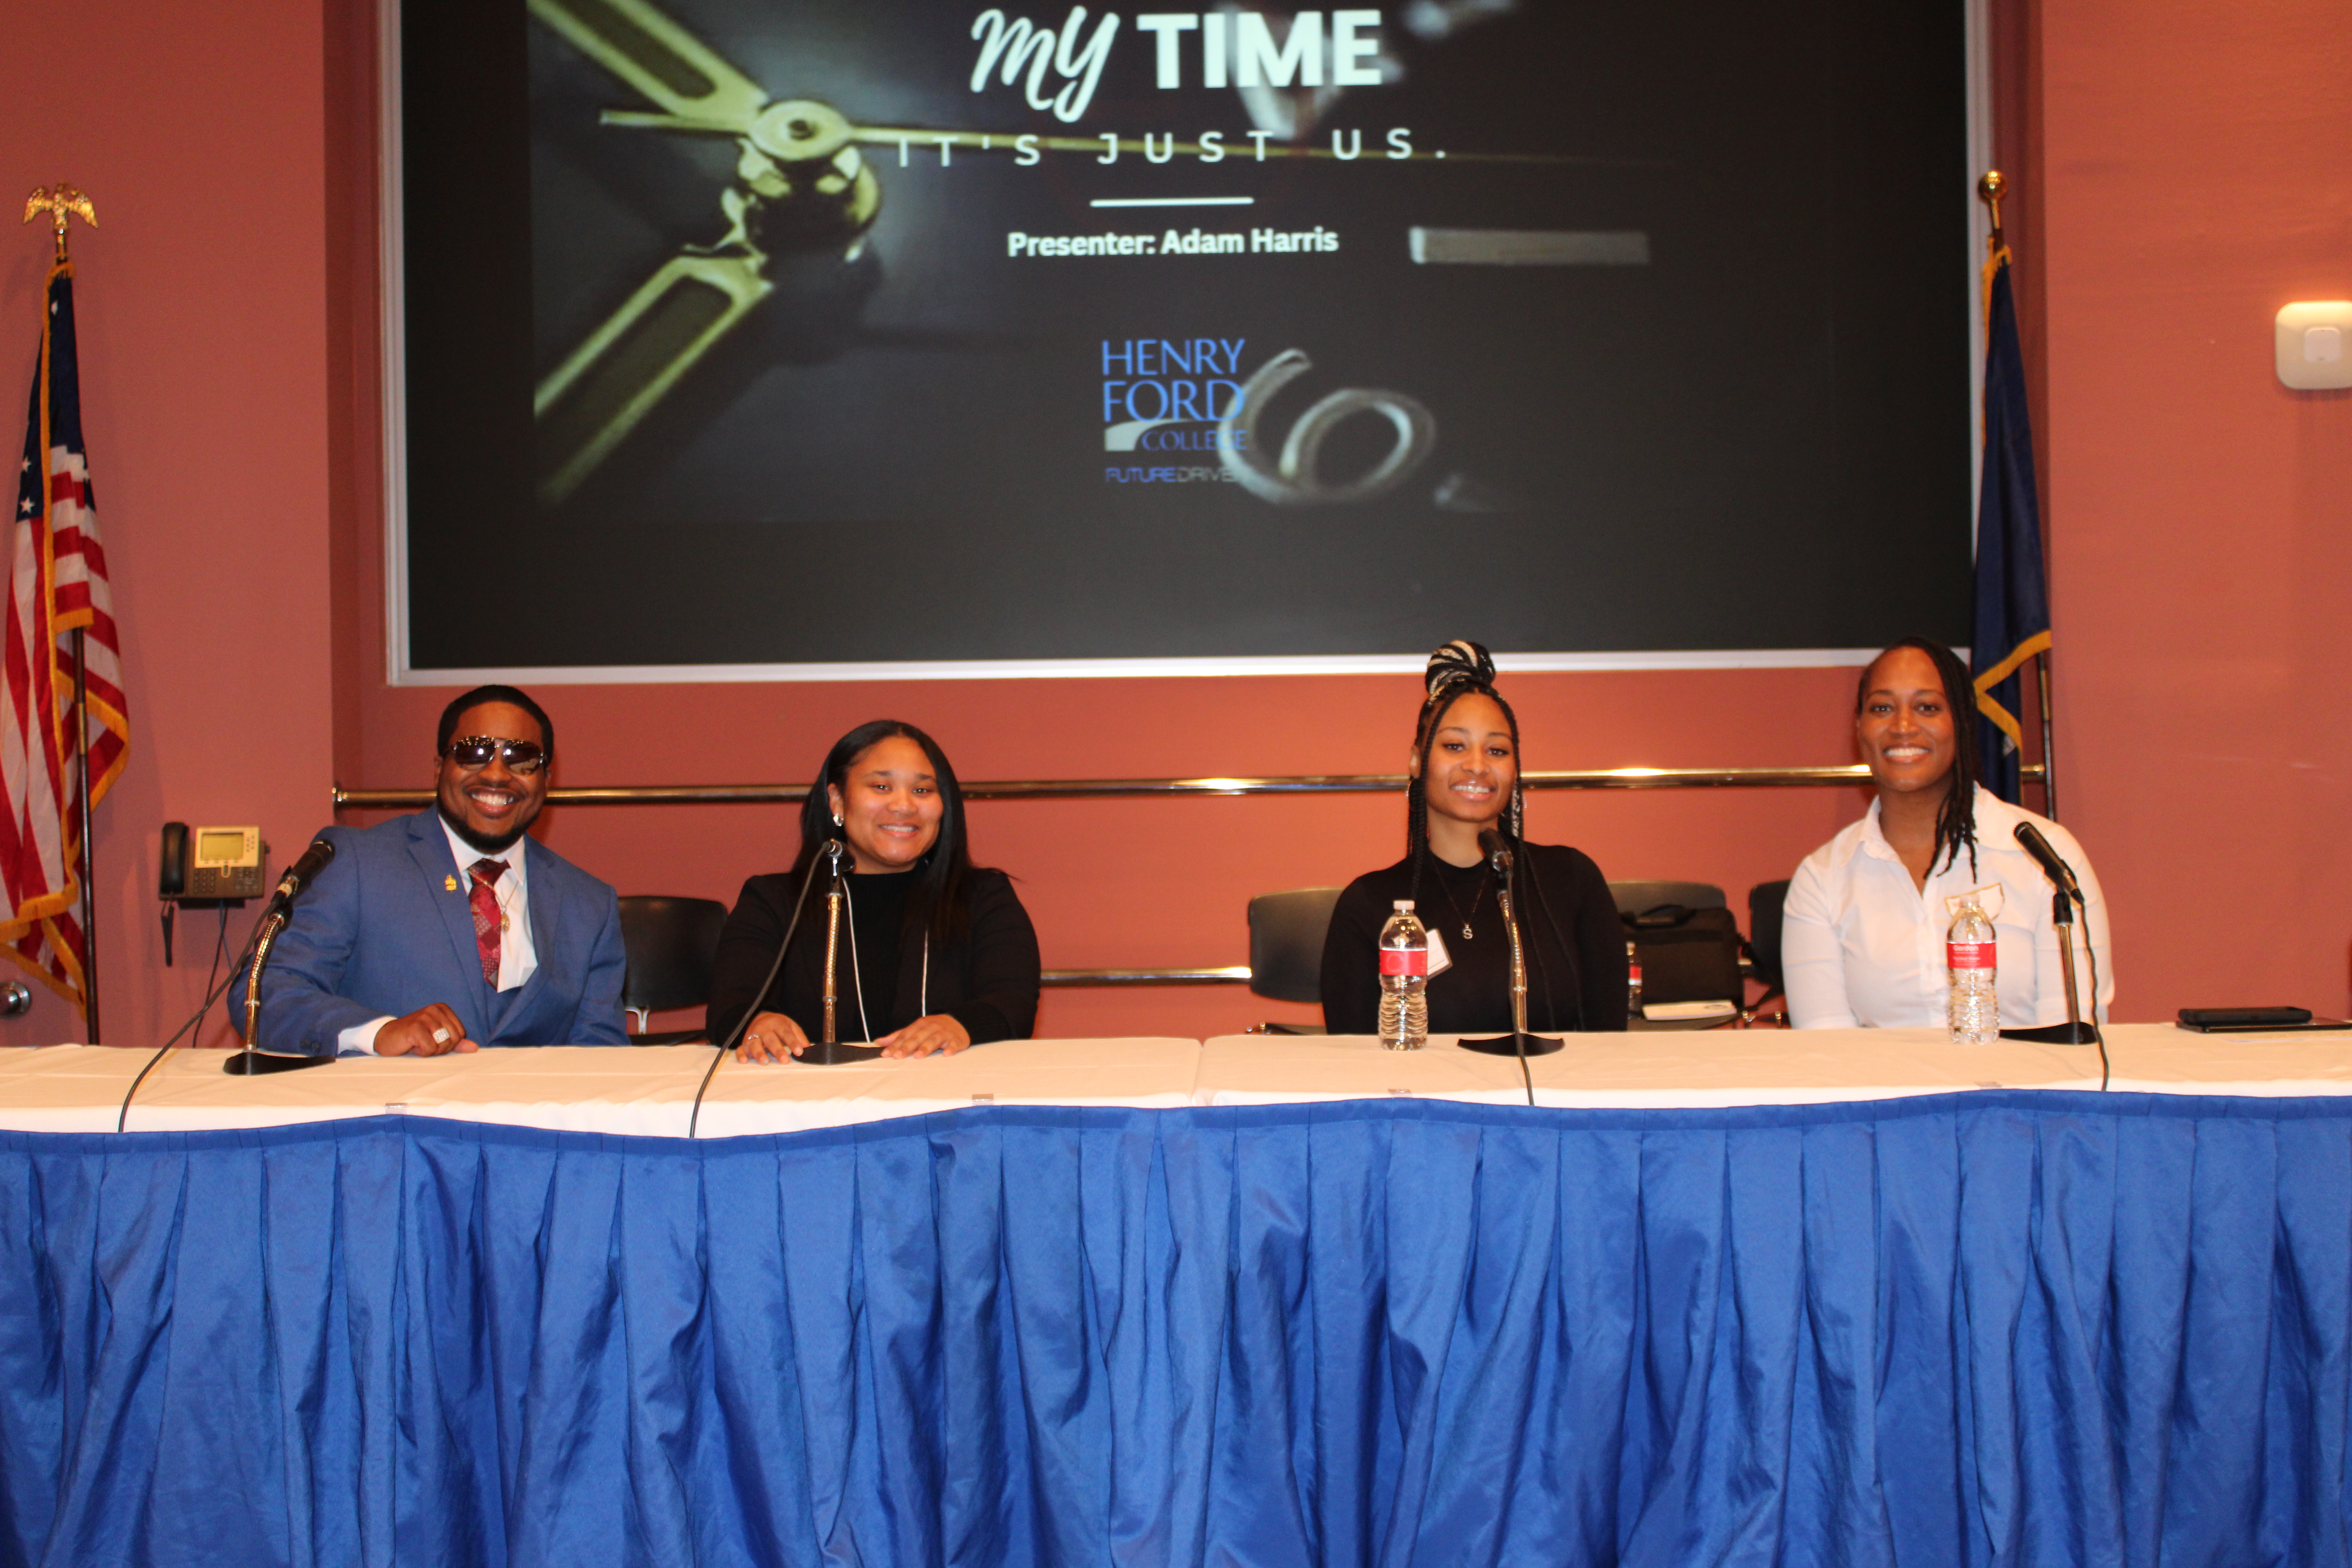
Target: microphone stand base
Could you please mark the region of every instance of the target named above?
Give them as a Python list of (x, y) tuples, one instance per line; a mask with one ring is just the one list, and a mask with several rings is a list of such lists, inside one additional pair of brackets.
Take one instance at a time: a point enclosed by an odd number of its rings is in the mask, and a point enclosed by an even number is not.
[(230, 1054), (223, 1067), (224, 1073), (237, 1076), (252, 1076), (289, 1071), (327, 1065), (338, 1058), (330, 1056), (288, 1055), (242, 1050)]
[(1563, 1039), (1530, 1034), (1516, 1037), (1510, 1033), (1496, 1037), (1482, 1038), (1462, 1038), (1456, 1042), (1459, 1047), (1485, 1054), (1516, 1058), (1521, 1054), (1517, 1041), (1524, 1040), (1524, 1054), (1530, 1058), (1559, 1051), (1564, 1046)]
[(838, 1043), (829, 1045), (813, 1041), (801, 1054), (791, 1059), (803, 1065), (846, 1065), (876, 1059), (881, 1056), (880, 1047)]
[(2000, 1037), (2031, 1043), (2059, 1045), (2098, 1045), (2101, 1038), (2095, 1026), (2082, 1021), (2050, 1026), (1999, 1030)]

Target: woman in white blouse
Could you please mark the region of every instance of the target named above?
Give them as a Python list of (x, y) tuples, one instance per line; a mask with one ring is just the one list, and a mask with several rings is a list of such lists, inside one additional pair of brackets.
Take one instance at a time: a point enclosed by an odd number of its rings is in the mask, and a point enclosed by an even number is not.
[(2086, 905), (2074, 935), (2077, 990), (2087, 1009), (2097, 975), (2096, 1016), (2104, 1020), (2114, 989), (2107, 916), (2098, 880), (2078, 841), (2057, 823), (2009, 805), (1979, 786), (1972, 685), (1965, 667), (1948, 647), (1921, 637), (1891, 646), (1864, 671), (1857, 694), (1854, 731), (1878, 797), (1867, 815), (1805, 859), (1791, 880), (1785, 905), (1782, 958), (1791, 1023), (1798, 1028), (1945, 1026), (1949, 989), (1944, 946), (1957, 896), (1976, 889), (1997, 931), (1999, 1023), (2010, 1028), (2065, 1023), (2066, 1001), (2049, 879), (2013, 837), (2018, 823), (2032, 822), (2076, 874)]

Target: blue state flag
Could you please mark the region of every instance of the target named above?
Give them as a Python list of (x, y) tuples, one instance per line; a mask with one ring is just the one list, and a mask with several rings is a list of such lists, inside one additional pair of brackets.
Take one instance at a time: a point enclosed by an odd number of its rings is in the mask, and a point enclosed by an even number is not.
[(2004, 247), (1988, 262), (1983, 462), (1978, 521), (1972, 654), (1984, 785), (2010, 803), (2021, 805), (2021, 711), (2020, 668), (2051, 648), (2051, 632), (2038, 508), (2032, 430), (2011, 280), (2009, 253)]

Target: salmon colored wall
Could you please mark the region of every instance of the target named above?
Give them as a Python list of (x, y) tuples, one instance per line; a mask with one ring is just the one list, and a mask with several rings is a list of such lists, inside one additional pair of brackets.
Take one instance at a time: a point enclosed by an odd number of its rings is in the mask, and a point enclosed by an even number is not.
[(2345, 1008), (2352, 920), (2352, 732), (2340, 701), (2352, 659), (2352, 394), (2287, 392), (2273, 373), (2273, 315), (2291, 300), (2352, 299), (2352, 15), (2340, 0), (2047, 0), (2041, 5), (2046, 196), (2049, 489), (2062, 763), (2073, 778), (2067, 819), (2094, 852), (2113, 903), (2120, 1012), (2160, 1016), (2183, 1005), (2286, 1002)]
[[(2033, 184), (2020, 209), (2025, 331), (2048, 390), (2038, 411), (2052, 539), (2066, 817), (2090, 846), (2115, 901), (2122, 1016), (2156, 1017), (2186, 1002), (2347, 999), (2347, 736), (2331, 702), (2351, 651), (2340, 608), (2352, 541), (2352, 401), (2279, 389), (2269, 369), (2270, 315), (2288, 299), (2352, 295), (2351, 15), (2333, 0), (2266, 0), (2252, 5), (2002, 0), (2002, 162)], [(196, 12), (142, 0), (33, 1), (9, 12), (15, 55), (71, 67), (24, 73), (0, 102), (0, 149), (22, 188), (68, 176), (95, 193), (106, 227), (78, 240), (90, 452), (122, 624), (134, 732), (130, 772), (99, 814), (100, 926), (110, 1038), (151, 1040), (194, 999), (190, 972), (162, 970), (151, 890), (157, 820), (261, 821), (281, 864), (326, 817), (329, 784), (421, 784), (440, 691), (384, 685), (375, 415), (370, 19), (351, 6), (278, 0)], [(570, 783), (802, 779), (840, 729), (886, 710), (932, 727), (970, 778), (1393, 769), (1414, 701), (1409, 677), (1266, 680), (551, 689)], [(1248, 892), (1339, 879), (1394, 858), (1401, 803), (1382, 798), (991, 804), (973, 808), (978, 850), (1020, 875), (1054, 965), (1240, 962)], [(1846, 759), (1843, 671), (1522, 676), (1510, 680), (1536, 766), (1823, 763)], [(1538, 795), (1533, 830), (1589, 847), (1612, 875), (1702, 876), (1734, 889), (1780, 875), (1860, 806), (1852, 791)], [(782, 857), (782, 810), (714, 807), (551, 811), (548, 841), (627, 889), (730, 894), (738, 879)], [(1056, 1034), (1213, 1031), (1291, 1010), (1205, 989), (1054, 994), (1043, 1022)], [(29, 372), (42, 251), (29, 232), (0, 268), (0, 354)], [(71, 1038), (79, 1026), (47, 995), (0, 1041)]]
[[(74, 235), (86, 439), (123, 647), (131, 735), (127, 771), (97, 812), (96, 856), (102, 1021), (110, 1042), (160, 1041), (201, 994), (202, 967), (163, 970), (154, 889), (159, 822), (259, 823), (281, 862), (306, 842), (331, 779), (325, 650), (329, 632), (321, 28), (318, 5), (264, 0), (231, 6), (163, 5), (148, 0), (13, 0), (1, 30), (13, 68), (0, 100), (0, 205), (62, 177), (91, 193), (102, 227)], [(0, 416), (18, 429), (37, 352), (46, 237), (10, 220), (0, 234)], [(0, 1024), (0, 1044), (83, 1038), (72, 1008), (43, 987), (28, 1017)]]

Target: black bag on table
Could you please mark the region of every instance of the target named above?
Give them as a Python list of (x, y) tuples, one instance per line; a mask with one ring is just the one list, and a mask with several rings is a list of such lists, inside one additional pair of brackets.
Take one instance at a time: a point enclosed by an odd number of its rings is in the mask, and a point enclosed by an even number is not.
[(1675, 903), (1620, 915), (1629, 940), (1633, 942), (1643, 971), (1643, 1000), (1645, 1005), (1705, 1001), (1742, 1002), (1746, 993), (1739, 965), (1741, 940), (1733, 912), (1724, 908), (1696, 909)]

